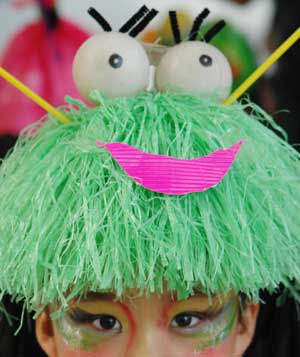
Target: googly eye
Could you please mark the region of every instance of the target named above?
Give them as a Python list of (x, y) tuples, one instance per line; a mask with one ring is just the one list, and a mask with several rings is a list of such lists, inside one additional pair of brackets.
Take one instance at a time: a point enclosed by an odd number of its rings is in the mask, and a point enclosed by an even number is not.
[(204, 66), (205, 67), (209, 67), (213, 65), (213, 61), (212, 57), (211, 57), (208, 55), (201, 55), (199, 59), (200, 64)]
[(147, 89), (149, 81), (150, 71), (150, 64), (146, 52), (140, 43), (133, 38), (125, 34), (114, 32), (105, 32), (96, 35), (87, 40), (78, 51), (75, 57), (73, 65), (73, 76), (79, 92), (88, 100), (92, 90), (98, 90), (107, 97), (118, 97), (135, 95), (140, 92)]
[(221, 101), (227, 98), (230, 93), (232, 85), (232, 73), (231, 68), (226, 58), (218, 49), (211, 45), (203, 42), (189, 41), (175, 46), (169, 49), (167, 53), (162, 58), (156, 72), (156, 87), (161, 91), (177, 91), (191, 93), (197, 95), (213, 96), (217, 98)]
[(109, 59), (109, 63), (111, 67), (117, 69), (121, 67), (123, 63), (123, 57), (118, 54), (115, 54), (111, 55)]

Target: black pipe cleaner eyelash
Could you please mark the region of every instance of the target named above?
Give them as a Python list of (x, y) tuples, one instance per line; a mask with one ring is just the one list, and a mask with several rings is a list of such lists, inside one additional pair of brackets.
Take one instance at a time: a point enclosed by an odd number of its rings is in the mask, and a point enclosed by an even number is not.
[(129, 34), (131, 37), (135, 37), (143, 31), (148, 25), (157, 15), (160, 12), (156, 11), (158, 10), (152, 9), (133, 29), (129, 32)]
[[(144, 5), (120, 28), (119, 32), (124, 33), (128, 33), (130, 36), (135, 37), (144, 30), (151, 21), (156, 17), (159, 12), (153, 8), (151, 11)], [(104, 31), (109, 32), (113, 31), (111, 26), (99, 12), (95, 8), (91, 7), (88, 10), (88, 14), (94, 18), (97, 22), (103, 29)]]
[(110, 25), (104, 18), (95, 8), (91, 7), (88, 10), (88, 14), (92, 16), (103, 29), (103, 30), (107, 32), (111, 32), (112, 31), (112, 27)]
[[(205, 8), (195, 19), (191, 30), (189, 36), (189, 41), (194, 41), (196, 40), (201, 27), (204, 21), (210, 13), (209, 9)], [(170, 11), (169, 13), (170, 23), (176, 45), (181, 42), (180, 28), (178, 23), (178, 19), (176, 11)], [(203, 37), (202, 41), (209, 43), (226, 25), (225, 21), (222, 20), (217, 23), (210, 29), (207, 32)]]
[[(144, 4), (120, 29), (119, 32), (124, 33), (128, 33), (131, 37), (135, 37), (143, 31), (148, 25), (157, 15), (159, 12), (154, 9), (149, 10)], [(194, 22), (191, 30), (189, 36), (189, 40), (192, 41), (196, 40), (198, 34), (200, 29), (203, 22), (208, 16), (210, 12), (206, 7), (197, 17)], [(181, 42), (181, 35), (176, 11), (170, 11), (169, 14), (171, 26), (175, 42), (177, 44)], [(105, 19), (95, 8), (92, 7), (88, 9), (89, 16), (90, 14), (104, 30), (104, 31), (108, 32), (112, 32), (112, 27)], [(224, 28), (226, 24), (224, 20), (221, 20), (210, 29), (203, 37), (202, 41), (209, 42)]]
[(170, 22), (174, 38), (176, 44), (179, 44), (181, 41), (181, 35), (179, 26), (178, 19), (176, 11), (170, 11), (169, 14)]
[(226, 22), (223, 20), (222, 20), (217, 23), (204, 35), (203, 40), (204, 41), (208, 43), (209, 42), (226, 26)]
[(197, 40), (196, 39), (198, 34), (201, 26), (202, 25), (204, 20), (207, 18), (210, 13), (209, 9), (205, 8), (197, 17), (194, 22), (193, 26), (190, 32), (189, 39), (191, 41)]
[(136, 13), (120, 28), (119, 32), (124, 33), (126, 33), (130, 31), (141, 19), (145, 17), (148, 12), (150, 11), (147, 6), (144, 5), (139, 9), (137, 13)]

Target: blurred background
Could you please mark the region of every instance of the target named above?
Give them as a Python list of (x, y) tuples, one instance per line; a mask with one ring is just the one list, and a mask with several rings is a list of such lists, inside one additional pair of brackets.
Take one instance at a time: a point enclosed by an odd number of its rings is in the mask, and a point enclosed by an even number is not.
[[(64, 105), (64, 95), (80, 97), (72, 81), (71, 68), (73, 57), (80, 45), (92, 34), (99, 31), (99, 26), (85, 11), (92, 5), (101, 12), (114, 28), (119, 29), (142, 4), (161, 10), (159, 16), (140, 36), (141, 40), (151, 42), (159, 40), (164, 44), (172, 46), (173, 42), (167, 16), (170, 9), (177, 10), (180, 16), (179, 20), (182, 31), (188, 33), (195, 17), (206, 7), (212, 11), (203, 31), (220, 19), (225, 19), (228, 25), (213, 43), (223, 51), (230, 61), (234, 76), (234, 87), (238, 86), (273, 51), (300, 25), (300, 2), (292, 0), (128, 0), (0, 0), (0, 64), (37, 92), (55, 106)], [(250, 97), (274, 117), (276, 121), (287, 133), (289, 142), (298, 150), (300, 141), (300, 95), (298, 87), (298, 80), (300, 76), (300, 44), (298, 43), (248, 92)], [(276, 298), (265, 297), (267, 305), (263, 306), (255, 341), (247, 356), (300, 356), (299, 339), (299, 324), (295, 307), (288, 302), (279, 311), (274, 309)], [(42, 110), (0, 79), (0, 157), (4, 156), (14, 143), (20, 131), (26, 126), (44, 115)], [(28, 322), (17, 338), (18, 344), (12, 337), (13, 328), (0, 321), (0, 356), (15, 356), (42, 355), (34, 342), (32, 322), (28, 317)], [(21, 313), (20, 307), (10, 303), (8, 298), (6, 305), (16, 316)]]

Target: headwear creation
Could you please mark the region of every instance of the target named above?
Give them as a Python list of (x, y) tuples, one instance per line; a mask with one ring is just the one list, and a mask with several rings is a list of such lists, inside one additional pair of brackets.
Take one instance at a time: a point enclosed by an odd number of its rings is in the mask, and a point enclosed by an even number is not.
[[(271, 117), (256, 105), (247, 101), (226, 105), (222, 103), (229, 93), (231, 81), (230, 68), (224, 56), (208, 42), (193, 41), (204, 13), (196, 19), (189, 42), (180, 42), (174, 12), (170, 15), (178, 45), (164, 49), (158, 61), (154, 81), (156, 89), (146, 91), (151, 75), (149, 59), (154, 53), (155, 47), (146, 49), (133, 38), (149, 23), (157, 12), (144, 7), (118, 32), (113, 32), (104, 18), (94, 10), (90, 11), (106, 31), (89, 39), (79, 50), (74, 63), (74, 76), (78, 87), (97, 106), (91, 107), (69, 98), (68, 123), (60, 123), (51, 117), (25, 129), (11, 155), (2, 162), (0, 174), (0, 293), (11, 294), (15, 299), (24, 301), (27, 307), (39, 311), (49, 304), (59, 301), (63, 307), (71, 299), (92, 291), (114, 291), (119, 297), (132, 287), (146, 294), (153, 292), (161, 293), (165, 288), (178, 293), (179, 298), (186, 298), (197, 288), (207, 295), (232, 291), (245, 294), (252, 299), (257, 299), (262, 288), (274, 293), (282, 283), (293, 294), (300, 279), (300, 232), (299, 215), (300, 189), (300, 158), (298, 153), (268, 127), (281, 131)], [(214, 29), (204, 38), (210, 38), (216, 33)]]

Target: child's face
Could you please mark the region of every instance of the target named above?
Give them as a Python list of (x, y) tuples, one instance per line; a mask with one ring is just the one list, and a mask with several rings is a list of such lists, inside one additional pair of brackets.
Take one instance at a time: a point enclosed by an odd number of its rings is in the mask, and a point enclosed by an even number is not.
[(50, 322), (49, 315), (45, 312), (40, 315), (37, 322), (37, 338), (49, 357), (69, 357), (73, 356), (90, 357), (98, 356), (109, 357), (131, 356), (146, 357), (168, 357), (172, 356), (185, 357), (199, 356), (216, 357), (236, 357), (242, 355), (252, 339), (258, 309), (257, 305), (248, 305), (241, 319), (238, 297), (231, 295), (212, 298), (210, 304), (207, 297), (200, 294), (183, 301), (178, 301), (170, 294), (166, 293), (159, 297), (154, 294), (147, 298), (132, 296), (121, 301), (115, 301), (115, 296), (108, 294), (90, 294), (87, 299), (70, 304), (70, 308), (67, 314), (56, 322)]

